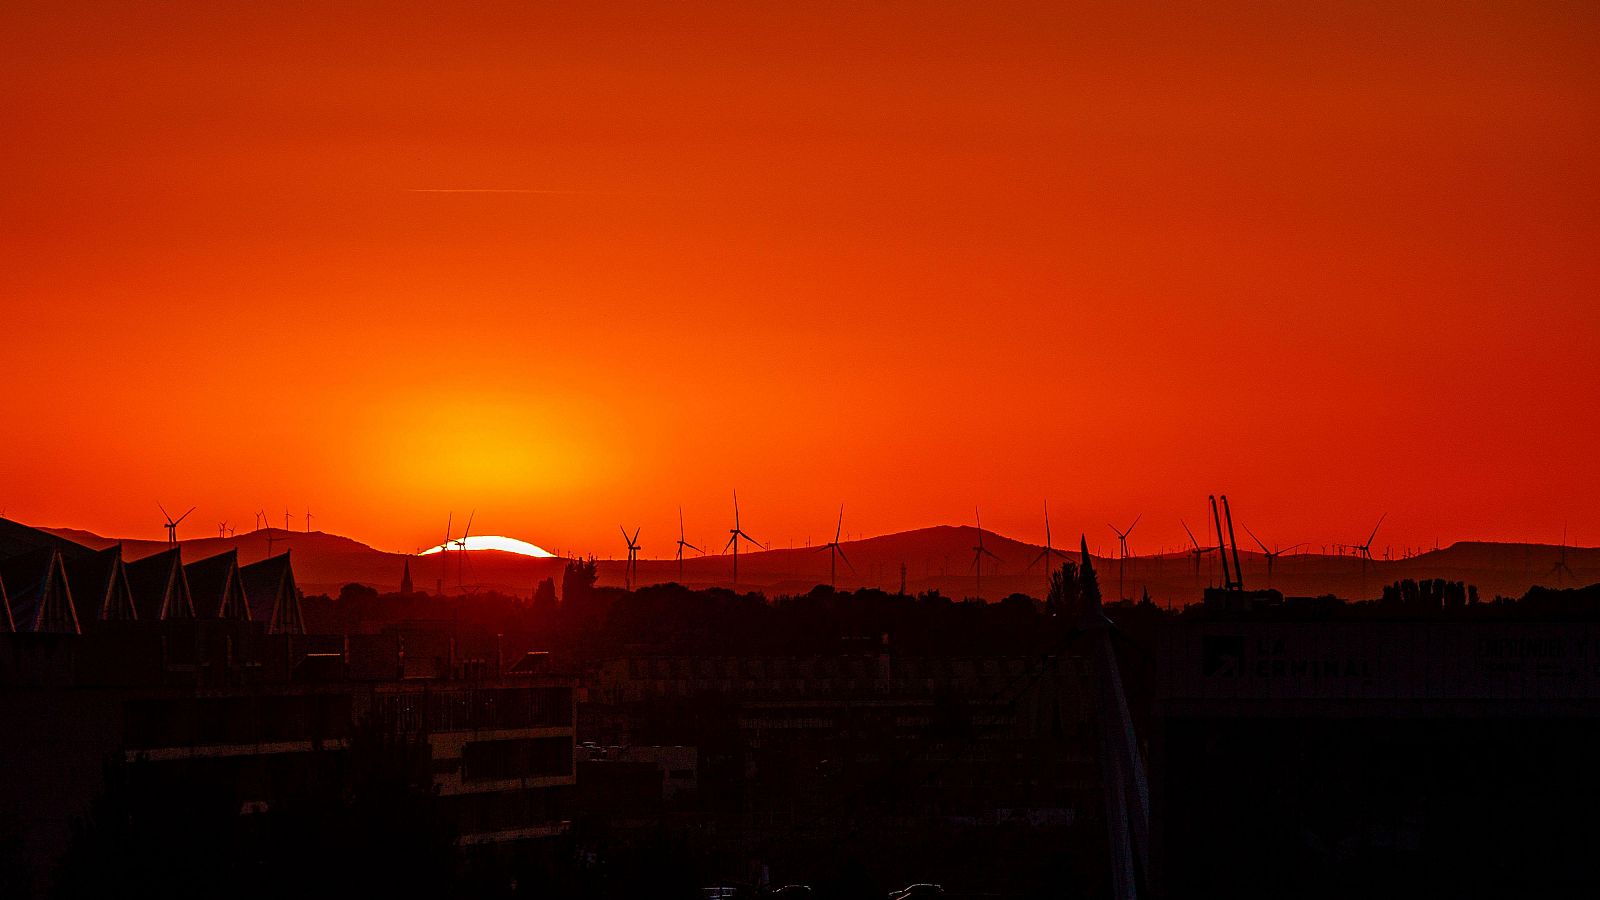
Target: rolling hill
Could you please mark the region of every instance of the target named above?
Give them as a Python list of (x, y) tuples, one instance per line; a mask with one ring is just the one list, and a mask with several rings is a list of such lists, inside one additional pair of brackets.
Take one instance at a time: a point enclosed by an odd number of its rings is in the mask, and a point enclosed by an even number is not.
[[(1586, 584), (1600, 581), (1600, 549), (1534, 544), (1462, 542), (1408, 559), (1362, 563), (1353, 557), (1311, 554), (1281, 557), (1273, 564), (1270, 582), (1265, 558), (1259, 552), (1239, 551), (1247, 587), (1275, 587), (1291, 595), (1333, 594), (1348, 598), (1374, 597), (1385, 583), (1404, 578), (1443, 578), (1476, 584), (1485, 600), (1497, 594), (1519, 596), (1533, 585)], [(181, 541), (186, 561), (194, 561), (237, 547), (242, 563), (265, 558), (270, 534), (273, 552), (290, 551), (300, 587), (307, 593), (336, 593), (345, 583), (358, 582), (386, 591), (396, 590), (408, 558), (417, 590), (493, 590), (525, 596), (545, 577), (560, 578), (564, 560), (534, 558), (492, 550), (417, 557), (379, 550), (350, 538), (326, 533), (262, 529), (226, 538), (207, 537)], [(904, 588), (913, 594), (935, 589), (951, 597), (976, 596), (980, 584), (971, 562), (979, 534), (973, 526), (940, 526), (844, 542), (837, 572), (839, 588), (871, 586), (898, 591), (904, 567)], [(1146, 588), (1157, 602), (1178, 606), (1198, 600), (1203, 587), (1222, 580), (1216, 554), (1207, 554), (1198, 565), (1187, 552), (1129, 558), (1124, 568), (1115, 558), (1094, 557), (1106, 597), (1138, 598)], [(739, 588), (776, 595), (802, 593), (829, 578), (829, 554), (820, 547), (741, 552), (739, 559)], [(985, 558), (981, 586), (982, 596), (994, 600), (1016, 591), (1041, 597), (1047, 580), (1043, 566), (1034, 562), (1043, 548), (985, 530), (984, 545), (996, 558)], [(642, 584), (677, 581), (696, 587), (732, 587), (732, 556), (710, 555), (685, 558), (681, 569), (674, 559), (640, 559), (639, 579)], [(98, 549), (120, 540), (73, 528), (48, 528), (51, 533)], [(610, 559), (597, 561), (601, 585), (622, 586), (625, 563)], [(126, 558), (132, 560), (165, 549), (166, 542), (122, 539)], [(1556, 565), (1564, 553), (1571, 576), (1558, 576)]]

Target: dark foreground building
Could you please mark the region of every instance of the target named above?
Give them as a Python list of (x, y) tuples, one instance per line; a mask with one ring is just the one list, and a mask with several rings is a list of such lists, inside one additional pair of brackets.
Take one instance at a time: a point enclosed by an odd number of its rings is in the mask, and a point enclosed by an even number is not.
[(574, 782), (574, 680), (552, 674), (541, 656), (503, 660), (493, 637), (433, 624), (375, 634), (305, 635), (288, 554), (240, 567), (233, 553), (185, 565), (174, 548), (125, 566), (117, 551), (92, 551), (7, 522), (0, 532), (0, 575), (20, 584), (23, 603), (1, 607), (24, 622), (0, 637), (0, 895), (25, 897), (45, 894), (63, 873), (62, 862), (91, 828), (115, 830), (118, 820), (163, 822), (193, 830), (187, 811), (207, 811), (230, 832), (252, 833), (238, 824), (286, 809), (309, 808), (360, 789), (396, 757), (396, 772), (420, 773), (420, 791), (450, 841), (475, 853), (565, 832), (567, 801)]
[[(1600, 789), (1600, 597), (1579, 592), (1482, 605), (1462, 586), (1399, 586), (1378, 604), (1285, 600), (1272, 592), (1213, 592), (1208, 603), (1173, 616), (1148, 602), (1100, 608), (1087, 573), (1047, 604), (1016, 596), (996, 605), (829, 589), (776, 601), (668, 586), (533, 602), (474, 595), (467, 603), (359, 590), (303, 603), (312, 623), (339, 620), (343, 634), (308, 634), (288, 555), (242, 565), (233, 553), (186, 563), (176, 548), (131, 561), (0, 521), (0, 889), (0, 896), (37, 896), (75, 875), (74, 897), (120, 892), (148, 870), (92, 881), (120, 841), (202, 874), (212, 853), (253, 872), (249, 895), (692, 896), (703, 887), (750, 894), (801, 881), (823, 896), (876, 898), (911, 881), (942, 881), (951, 897), (1592, 896), (1600, 886), (1593, 807)], [(346, 881), (307, 885), (285, 859), (322, 845)], [(543, 643), (556, 643), (577, 676), (556, 675)], [(447, 861), (430, 869), (409, 864), (434, 852)]]
[(1600, 623), (1482, 608), (1419, 614), (1331, 607), (1299, 615), (1285, 609), (1189, 616), (1162, 629), (1156, 651), (1160, 676), (1151, 740), (1154, 839), (1160, 894), (1171, 897), (1400, 896), (1595, 896), (1600, 890), (1600, 829), (1594, 811), (1600, 801)]
[(0, 761), (0, 836), (10, 842), (8, 864), (25, 870), (33, 890), (49, 886), (75, 832), (107, 787), (107, 772), (121, 770), (139, 782), (143, 797), (202, 797), (207, 806), (247, 816), (346, 789), (353, 772), (349, 750), (360, 738), (405, 742), (429, 775), (437, 809), (460, 845), (492, 845), (558, 834), (564, 830), (566, 796), (574, 782), (574, 694), (572, 680), (539, 670), (499, 674), (485, 658), (407, 663), (399, 635), (329, 636), (266, 635), (257, 627), (189, 622), (112, 635), (0, 635)]

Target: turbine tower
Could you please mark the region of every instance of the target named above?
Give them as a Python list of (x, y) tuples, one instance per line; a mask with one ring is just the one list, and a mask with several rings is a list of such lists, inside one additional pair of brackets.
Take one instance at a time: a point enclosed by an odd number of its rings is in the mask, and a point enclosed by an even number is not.
[(1192, 545), (1188, 551), (1194, 558), (1196, 584), (1199, 585), (1201, 561), (1204, 555), (1216, 551), (1219, 547), (1202, 547), (1198, 542), (1192, 531), (1181, 518), (1180, 523), (1184, 528)]
[(683, 579), (683, 556), (685, 548), (691, 549), (703, 555), (704, 551), (687, 541), (685, 535), (681, 504), (679, 509), (680, 517), (680, 536), (676, 543), (676, 556), (678, 564), (678, 580), (681, 585)]
[(175, 520), (170, 515), (158, 501), (158, 506), (161, 510), (165, 519), (164, 526), (168, 533), (168, 544), (177, 544), (176, 533), (177, 525), (183, 521), (195, 508), (193, 506)]
[(736, 489), (733, 493), (734, 500), (735, 516), (734, 527), (729, 530), (730, 537), (722, 552), (727, 553), (730, 547), (733, 553), (733, 589), (737, 594), (738, 586), (738, 561), (739, 541), (742, 539), (756, 546), (765, 549), (761, 543), (742, 531)]
[(853, 574), (854, 568), (843, 551), (840, 541), (842, 530), (842, 523), (843, 505), (841, 504), (836, 530), (835, 539), (821, 547), (817, 548), (818, 552), (826, 551), (830, 552), (830, 589), (836, 589), (836, 564), (837, 558), (843, 558)]
[(1115, 525), (1107, 524), (1119, 538), (1119, 599), (1127, 599), (1124, 589), (1124, 575), (1126, 561), (1130, 554), (1127, 540), (1128, 536), (1142, 518), (1142, 513), (1139, 513), (1133, 523), (1125, 530), (1117, 529)]
[(309, 508), (309, 506), (305, 514), (306, 526), (306, 533), (311, 533), (311, 522), (314, 517)]
[(1066, 560), (1070, 560), (1070, 556), (1061, 551), (1053, 549), (1052, 545), (1050, 521), (1048, 513), (1048, 504), (1046, 500), (1044, 504), (1045, 540), (1044, 549), (1030, 562), (1025, 571), (1030, 570), (1041, 561), (1045, 563), (1046, 583), (1045, 598), (1050, 597), (1050, 580), (1052, 559), (1057, 557)]
[(273, 554), (273, 549), (275, 542), (283, 539), (275, 538), (272, 529), (270, 525), (266, 525), (264, 529), (266, 533), (267, 551), (267, 557), (270, 558)]
[(636, 572), (637, 556), (640, 546), (637, 541), (640, 530), (637, 526), (631, 538), (623, 527), (618, 526), (627, 545), (627, 559), (625, 567), (625, 588), (631, 592), (633, 588)]
[(983, 540), (983, 530), (981, 524), (981, 510), (975, 507), (975, 516), (977, 524), (977, 543), (973, 548), (973, 566), (976, 576), (975, 592), (977, 599), (982, 600), (981, 580), (982, 570), (982, 559), (986, 556), (994, 560), (998, 569), (1000, 558), (984, 547)]
[(440, 546), (439, 554), (441, 562), (441, 567), (437, 587), (438, 596), (443, 596), (443, 585), (446, 578), (453, 521), (453, 510), (447, 514), (447, 527), (444, 539)]
[(470, 528), (475, 515), (475, 509), (469, 515), (468, 521), (461, 536), (456, 542), (458, 550), (458, 591), (464, 594), (464, 571), (467, 549), (467, 541), (470, 534)]
[(1575, 575), (1568, 565), (1567, 560), (1567, 526), (1564, 524), (1558, 560), (1549, 572), (1555, 576), (1558, 587), (1563, 585), (1565, 578), (1571, 577), (1576, 583), (1577, 579)]
[(1371, 545), (1387, 514), (1383, 513), (1366, 541), (1360, 544), (1351, 545), (1351, 549), (1361, 559), (1361, 591), (1365, 595), (1366, 585), (1367, 564), (1373, 560), (1371, 552)]
[(1269, 550), (1266, 544), (1245, 525), (1247, 533), (1261, 548), (1267, 564), (1268, 588), (1272, 587), (1274, 563), (1277, 557), (1304, 546), (1305, 542), (1293, 545), (1287, 548), (1277, 548), (1276, 544), (1273, 549)]

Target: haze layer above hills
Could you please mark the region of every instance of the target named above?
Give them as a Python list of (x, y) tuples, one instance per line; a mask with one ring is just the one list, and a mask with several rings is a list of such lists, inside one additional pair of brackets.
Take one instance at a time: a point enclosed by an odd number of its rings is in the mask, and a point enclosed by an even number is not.
[[(1270, 577), (1264, 555), (1239, 548), (1246, 588), (1274, 587), (1289, 595), (1335, 595), (1350, 599), (1376, 597), (1384, 584), (1401, 579), (1443, 578), (1476, 584), (1485, 600), (1496, 595), (1519, 596), (1533, 585), (1572, 586), (1600, 581), (1600, 549), (1534, 544), (1462, 542), (1406, 559), (1363, 562), (1354, 557), (1321, 554), (1283, 555), (1273, 563)], [(208, 537), (180, 541), (186, 562), (237, 549), (242, 563), (259, 560), (269, 553), (291, 552), (298, 583), (306, 594), (334, 593), (354, 581), (385, 591), (397, 590), (408, 560), (416, 590), (451, 593), (494, 590), (526, 597), (544, 577), (559, 579), (566, 560), (534, 558), (487, 549), (418, 557), (381, 551), (353, 539), (328, 533), (262, 529), (226, 538)], [(1043, 597), (1047, 577), (1039, 546), (985, 531), (981, 579), (972, 562), (979, 532), (972, 526), (937, 526), (842, 543), (836, 570), (839, 588), (876, 587), (891, 591), (902, 588), (914, 594), (936, 589), (947, 596), (998, 599), (1014, 592)], [(1106, 598), (1138, 598), (1147, 590), (1157, 603), (1178, 606), (1197, 601), (1204, 587), (1222, 582), (1218, 555), (1181, 552), (1127, 559), (1093, 557)], [(741, 551), (738, 562), (739, 588), (775, 595), (803, 593), (829, 581), (830, 555), (824, 547)], [(689, 555), (680, 564), (674, 559), (640, 559), (637, 568), (639, 584), (679, 581), (693, 587), (733, 587), (732, 555)], [(166, 542), (108, 537), (73, 528), (47, 528), (54, 534), (97, 549), (122, 542), (126, 559), (136, 559), (167, 548)], [(597, 565), (601, 586), (622, 586), (626, 575), (622, 559), (599, 559)]]

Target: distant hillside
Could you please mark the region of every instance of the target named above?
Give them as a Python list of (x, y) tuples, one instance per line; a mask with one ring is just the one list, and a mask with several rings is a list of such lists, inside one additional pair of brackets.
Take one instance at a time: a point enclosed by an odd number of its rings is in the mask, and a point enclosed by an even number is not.
[[(1291, 595), (1333, 594), (1348, 598), (1376, 597), (1383, 585), (1398, 579), (1444, 578), (1475, 583), (1486, 600), (1497, 594), (1519, 596), (1532, 587), (1600, 583), (1600, 548), (1566, 548), (1566, 565), (1573, 575), (1557, 577), (1556, 565), (1563, 551), (1554, 545), (1463, 542), (1409, 559), (1363, 563), (1354, 557), (1307, 554), (1278, 558), (1269, 577), (1265, 558), (1259, 552), (1239, 551), (1247, 587), (1275, 587)], [(327, 533), (262, 529), (228, 538), (208, 537), (181, 541), (186, 560), (194, 561), (236, 547), (244, 563), (266, 557), (270, 534), (273, 552), (290, 551), (301, 588), (309, 593), (336, 593), (343, 584), (356, 581), (385, 591), (397, 589), (407, 559), (418, 590), (494, 590), (526, 596), (543, 577), (559, 578), (564, 560), (531, 558), (497, 551), (471, 551), (464, 564), (459, 554), (414, 557), (381, 551), (352, 539)], [(936, 526), (843, 543), (836, 576), (840, 588), (871, 586), (898, 590), (903, 566), (906, 590), (916, 593), (935, 589), (951, 597), (976, 596), (980, 584), (972, 563), (979, 532), (972, 526)], [(1129, 558), (1124, 567), (1114, 558), (1093, 558), (1107, 599), (1122, 594), (1135, 600), (1146, 590), (1161, 604), (1181, 605), (1197, 600), (1204, 586), (1221, 582), (1221, 569), (1215, 554), (1207, 554), (1197, 566), (1189, 553)], [(813, 547), (739, 553), (739, 587), (775, 594), (804, 592), (829, 579), (829, 553)], [(984, 531), (984, 546), (998, 559), (984, 558), (981, 589), (984, 598), (997, 599), (1015, 591), (1041, 597), (1048, 577), (1043, 564), (1033, 564), (1042, 547)], [(679, 581), (695, 587), (732, 586), (732, 555), (686, 557), (681, 569), (674, 559), (643, 559), (637, 564), (641, 583)], [(71, 528), (49, 528), (52, 534), (98, 549), (118, 540)], [(622, 560), (599, 560), (600, 584), (621, 587), (625, 576)], [(136, 559), (166, 548), (162, 541), (122, 540), (128, 559)]]

